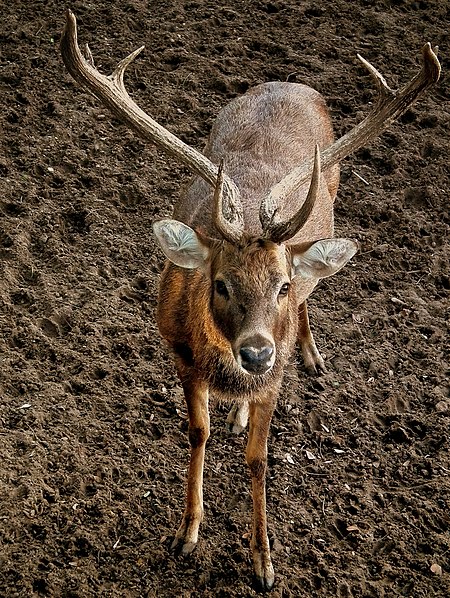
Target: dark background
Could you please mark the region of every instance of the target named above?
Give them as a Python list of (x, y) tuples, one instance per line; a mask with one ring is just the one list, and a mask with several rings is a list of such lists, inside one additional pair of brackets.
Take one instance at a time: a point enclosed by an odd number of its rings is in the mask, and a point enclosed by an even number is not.
[[(363, 119), (375, 97), (371, 80), (355, 57), (358, 51), (380, 70), (393, 88), (401, 87), (419, 70), (420, 48), (427, 41), (441, 46), (442, 82), (376, 141), (345, 161), (336, 208), (336, 233), (360, 240), (362, 250), (340, 274), (321, 283), (310, 301), (313, 330), (329, 373), (313, 380), (304, 373), (300, 354), (295, 355), (288, 370), (271, 431), (268, 483), (269, 528), (276, 574), (275, 597), (444, 597), (450, 594), (449, 479), (449, 212), (448, 189), (449, 115), (448, 43), (449, 3), (445, 1), (245, 1), (101, 2), (73, 1), (71, 6), (78, 18), (80, 43), (88, 42), (100, 69), (107, 74), (129, 52), (144, 43), (147, 49), (130, 68), (125, 81), (133, 97), (154, 117), (187, 142), (202, 149), (217, 111), (231, 98), (262, 81), (285, 80), (309, 83), (326, 97), (338, 135)], [(205, 519), (197, 552), (185, 562), (175, 559), (167, 548), (182, 516), (188, 451), (184, 404), (169, 354), (161, 344), (155, 324), (156, 289), (163, 260), (150, 233), (152, 220), (169, 214), (189, 173), (120, 126), (99, 103), (76, 86), (65, 71), (57, 49), (66, 6), (57, 1), (12, 2), (2, 6), (1, 35), (0, 280), (0, 595), (27, 597), (253, 596), (249, 547), (251, 501), (248, 474), (244, 460), (245, 435), (233, 438), (225, 430), (226, 407), (214, 406), (205, 475)]]

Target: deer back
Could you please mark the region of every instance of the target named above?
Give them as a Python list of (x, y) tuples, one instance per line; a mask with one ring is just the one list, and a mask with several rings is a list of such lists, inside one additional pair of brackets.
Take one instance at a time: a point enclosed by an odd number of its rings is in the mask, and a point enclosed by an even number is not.
[[(314, 154), (315, 146), (328, 147), (334, 139), (330, 117), (324, 99), (318, 92), (307, 86), (293, 83), (273, 82), (259, 85), (242, 96), (236, 98), (223, 108), (215, 121), (204, 153), (212, 162), (217, 163), (224, 158), (224, 170), (238, 187), (242, 201), (245, 230), (249, 235), (260, 235), (262, 231), (259, 215), (260, 205), (271, 189), (287, 174)], [(200, 228), (211, 236), (220, 237), (214, 225), (213, 210), (213, 192), (210, 185), (199, 177), (194, 177), (175, 206), (174, 217), (194, 228)], [(292, 239), (292, 243), (326, 237), (333, 234), (333, 220), (332, 207), (339, 181), (339, 165), (334, 165), (321, 176), (320, 191), (308, 221), (299, 234)], [(298, 190), (283, 197), (278, 204), (277, 219), (288, 220), (303, 203), (309, 188), (309, 179)]]

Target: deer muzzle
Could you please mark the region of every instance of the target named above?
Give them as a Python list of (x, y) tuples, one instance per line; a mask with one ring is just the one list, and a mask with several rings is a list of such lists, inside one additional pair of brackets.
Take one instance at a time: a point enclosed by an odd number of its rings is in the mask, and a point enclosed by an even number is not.
[(266, 373), (274, 366), (276, 350), (273, 341), (261, 335), (255, 335), (244, 340), (240, 345), (237, 352), (236, 359), (241, 368), (246, 372), (253, 375), (261, 375)]

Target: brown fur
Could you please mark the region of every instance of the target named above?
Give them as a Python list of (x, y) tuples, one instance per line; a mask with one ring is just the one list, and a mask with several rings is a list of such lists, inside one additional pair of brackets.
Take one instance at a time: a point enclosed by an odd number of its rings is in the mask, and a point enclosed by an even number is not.
[[(246, 455), (252, 478), (253, 516), (252, 552), (257, 585), (264, 590), (272, 588), (274, 576), (267, 536), (265, 486), (268, 430), (287, 361), (298, 336), (307, 367), (312, 369), (323, 365), (310, 331), (305, 301), (315, 286), (315, 281), (292, 279), (291, 249), (262, 239), (258, 213), (261, 201), (273, 185), (302, 161), (313, 156), (315, 144), (328, 145), (334, 139), (325, 103), (318, 93), (304, 86), (278, 83), (262, 85), (225, 107), (214, 125), (205, 153), (216, 163), (224, 155), (226, 171), (238, 186), (242, 197), (247, 236), (236, 246), (221, 240), (212, 219), (212, 190), (204, 181), (195, 178), (175, 208), (174, 218), (202, 231), (201, 240), (209, 246), (209, 258), (203, 269), (188, 270), (168, 262), (161, 278), (158, 308), (158, 325), (161, 333), (172, 348), (188, 406), (191, 452), (185, 513), (173, 544), (186, 554), (194, 548), (203, 511), (201, 489), (205, 443), (209, 435), (209, 421), (206, 411), (209, 389), (222, 399), (249, 402), (249, 436)], [(339, 179), (339, 170), (337, 166), (322, 175), (319, 195), (309, 220), (291, 242), (306, 249), (317, 239), (333, 236), (333, 203)], [(276, 357), (273, 367), (264, 375), (251, 375), (237, 365), (235, 344), (242, 330), (265, 331), (274, 338)], [(281, 220), (291, 217), (305, 197), (309, 186), (305, 185), (296, 197), (286, 197), (279, 209)], [(228, 301), (214, 291), (215, 281), (224, 279), (231, 294)], [(287, 296), (278, 298), (276, 294), (283, 281), (291, 283)]]
[[(279, 356), (273, 368), (266, 374), (259, 376), (246, 375), (237, 365), (232, 350), (231, 339), (238, 331), (227, 328), (227, 321), (217, 308), (214, 315), (211, 308), (213, 291), (211, 282), (224, 268), (239, 281), (240, 299), (252, 308), (251, 313), (253, 317), (257, 315), (258, 303), (254, 296), (262, 297), (280, 279), (280, 272), (289, 270), (287, 263), (281, 264), (274, 243), (250, 239), (238, 252), (225, 241), (216, 248), (209, 269), (209, 276), (198, 270), (192, 271), (183, 269), (168, 262), (161, 278), (158, 308), (158, 324), (161, 334), (169, 343), (184, 366), (193, 366), (195, 374), (208, 382), (217, 395), (228, 400), (242, 400), (265, 401), (265, 395), (281, 378), (285, 364), (292, 351), (297, 334), (298, 308), (297, 292), (295, 286), (291, 288), (280, 317), (276, 319), (273, 335), (277, 343), (276, 349)], [(185, 359), (188, 351), (190, 359)]]
[[(262, 84), (235, 99), (222, 109), (214, 125), (204, 153), (216, 164), (225, 157), (225, 172), (239, 186), (244, 206), (244, 217), (247, 233), (256, 236), (262, 234), (258, 215), (261, 201), (268, 191), (289, 172), (305, 160), (313, 157), (316, 143), (322, 148), (332, 144), (334, 137), (327, 106), (319, 93), (304, 85), (278, 82)], [(175, 207), (173, 217), (195, 228), (202, 227), (211, 237), (217, 237), (212, 218), (212, 189), (203, 179), (195, 178), (190, 184), (182, 198)], [(320, 196), (312, 213), (300, 236), (293, 237), (292, 243), (332, 236), (333, 218), (331, 207), (335, 198), (339, 181), (339, 165), (323, 173)], [(306, 195), (309, 182), (294, 196), (288, 196), (280, 207), (279, 216), (283, 221), (292, 216)]]

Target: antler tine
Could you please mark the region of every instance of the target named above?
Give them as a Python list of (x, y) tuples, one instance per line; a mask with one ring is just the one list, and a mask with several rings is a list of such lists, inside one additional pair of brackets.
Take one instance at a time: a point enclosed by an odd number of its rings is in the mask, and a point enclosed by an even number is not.
[(242, 222), (235, 218), (234, 220), (226, 218), (224, 214), (223, 195), (224, 173), (224, 161), (222, 158), (219, 165), (218, 175), (213, 198), (214, 220), (215, 227), (225, 239), (231, 243), (238, 244), (243, 234), (243, 229)]
[(296, 235), (298, 231), (302, 228), (308, 219), (311, 213), (318, 195), (320, 185), (321, 171), (321, 160), (319, 146), (316, 145), (315, 150), (313, 170), (310, 185), (306, 199), (295, 215), (290, 219), (284, 222), (274, 223), (273, 222), (275, 216), (276, 208), (273, 214), (270, 221), (263, 225), (265, 236), (276, 243), (281, 243), (290, 239)]
[(369, 72), (373, 79), (376, 84), (379, 94), (379, 100), (382, 100), (383, 98), (395, 95), (395, 93), (388, 85), (383, 75), (369, 62), (365, 59), (359, 54), (357, 54), (357, 57)]
[(124, 94), (129, 97), (128, 93), (125, 87), (123, 78), (126, 69), (131, 63), (145, 47), (144, 45), (131, 53), (120, 62), (110, 77), (111, 79)]
[[(86, 61), (80, 50), (77, 41), (77, 30), (76, 19), (71, 10), (66, 11), (66, 23), (61, 38), (61, 52), (63, 60), (69, 72), (81, 87), (91, 92), (121, 120), (146, 140), (150, 141), (177, 159), (215, 188), (219, 168), (201, 153), (186, 144), (150, 117), (131, 99), (126, 90), (123, 79), (126, 68), (142, 50), (144, 46), (136, 50), (119, 63), (112, 75), (108, 77), (100, 73), (94, 68), (91, 54)], [(224, 175), (223, 188), (223, 194), (237, 222), (243, 222), (242, 208), (238, 189), (232, 180)]]
[[(419, 73), (400, 91), (394, 92), (388, 86), (384, 78), (370, 63), (363, 59), (361, 60), (375, 80), (378, 88), (379, 98), (372, 111), (365, 119), (345, 135), (322, 151), (322, 171), (327, 170), (361, 147), (368, 144), (383, 132), (396, 119), (406, 112), (410, 107), (426, 90), (437, 82), (440, 76), (440, 65), (437, 55), (438, 47), (433, 47), (428, 43), (422, 47), (422, 67)], [(290, 193), (295, 193), (308, 179), (312, 166), (312, 160), (308, 160), (290, 173), (271, 189), (269, 196), (265, 201), (268, 206), (276, 204), (276, 198), (285, 196)]]

